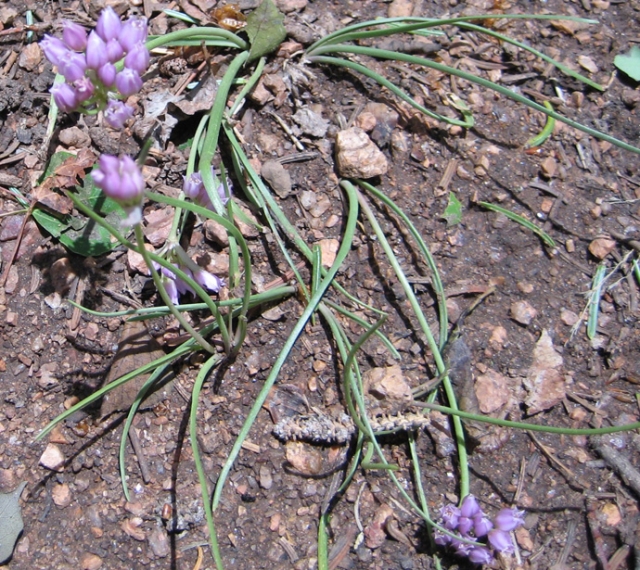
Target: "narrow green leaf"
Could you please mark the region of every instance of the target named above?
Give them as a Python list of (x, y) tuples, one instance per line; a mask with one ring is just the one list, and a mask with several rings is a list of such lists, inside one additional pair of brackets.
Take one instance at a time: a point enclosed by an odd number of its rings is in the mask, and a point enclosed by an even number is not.
[(614, 64), (617, 68), (636, 81), (640, 81), (640, 49), (638, 46), (634, 45), (627, 54), (621, 54), (616, 56), (614, 60)]
[(245, 29), (251, 43), (250, 53), (248, 61), (257, 59), (274, 51), (286, 37), (286, 31), (283, 24), (284, 20), (284, 16), (277, 8), (271, 0), (264, 0), (252, 13), (247, 16), (247, 25)]
[(449, 192), (448, 203), (446, 208), (442, 216), (442, 218), (446, 220), (448, 226), (456, 225), (460, 223), (462, 219), (462, 205), (461, 203), (453, 192)]

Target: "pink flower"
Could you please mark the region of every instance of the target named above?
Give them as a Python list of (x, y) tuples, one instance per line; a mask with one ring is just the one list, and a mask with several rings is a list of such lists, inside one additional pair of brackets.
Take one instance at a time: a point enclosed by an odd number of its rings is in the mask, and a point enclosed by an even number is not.
[(68, 83), (60, 83), (58, 84), (54, 84), (50, 91), (52, 94), (56, 105), (64, 112), (70, 112), (74, 111), (78, 104), (78, 100), (76, 92)]
[(63, 31), (62, 36), (64, 44), (74, 51), (83, 51), (87, 44), (87, 33), (84, 27), (74, 22), (66, 20), (62, 20)]
[(141, 42), (144, 43), (147, 38), (147, 20), (143, 17), (131, 17), (123, 23), (118, 39), (124, 50), (128, 52), (132, 50), (134, 46)]
[(128, 68), (124, 68), (123, 70), (117, 73), (115, 83), (118, 90), (125, 98), (136, 93), (140, 90), (143, 84), (142, 80), (138, 72)]
[(133, 117), (134, 111), (131, 107), (120, 101), (110, 100), (104, 114), (105, 121), (113, 128), (119, 130), (123, 128), (127, 120)]
[(109, 197), (123, 205), (130, 206), (140, 204), (143, 196), (145, 185), (140, 169), (131, 157), (124, 155), (120, 157), (108, 155), (101, 155), (99, 159), (99, 166), (92, 173), (93, 182)]
[(497, 528), (503, 531), (511, 531), (524, 524), (524, 511), (520, 510), (506, 508), (499, 511), (494, 520)]
[(121, 31), (122, 27), (122, 23), (119, 16), (112, 7), (108, 6), (102, 10), (97, 22), (95, 30), (100, 37), (106, 42), (112, 39), (117, 38)]

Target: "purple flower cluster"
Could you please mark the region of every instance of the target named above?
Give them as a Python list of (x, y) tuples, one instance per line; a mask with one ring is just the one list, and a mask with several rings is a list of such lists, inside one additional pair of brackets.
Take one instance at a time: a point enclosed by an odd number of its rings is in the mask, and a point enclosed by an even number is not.
[[(131, 17), (123, 22), (111, 6), (101, 12), (95, 29), (88, 34), (82, 26), (70, 21), (63, 21), (62, 39), (46, 34), (40, 45), (47, 59), (58, 68), (58, 72), (65, 77), (65, 82), (56, 84), (52, 87), (51, 92), (58, 107), (66, 112), (77, 111), (93, 112), (105, 109), (105, 119), (112, 128), (120, 129), (133, 114), (133, 109), (127, 106), (120, 100), (138, 92), (143, 84), (141, 77), (148, 67), (150, 55), (145, 43), (147, 36), (147, 22), (145, 17)], [(124, 67), (118, 72), (116, 65), (124, 56)]]
[(124, 223), (128, 225), (134, 225), (140, 223), (142, 216), (142, 203), (145, 186), (144, 178), (136, 162), (129, 156), (121, 156), (101, 155), (98, 162), (98, 167), (92, 171), (91, 175), (96, 186), (102, 190), (106, 195), (120, 204), (128, 215)]
[[(173, 305), (178, 304), (180, 295), (190, 294), (195, 296), (195, 292), (184, 280), (180, 278), (172, 271), (164, 267), (154, 264), (155, 268), (160, 271), (165, 289)], [(203, 288), (213, 293), (217, 293), (224, 284), (223, 280), (198, 266), (189, 259), (188, 268), (180, 263), (177, 265), (186, 275), (190, 277)]]
[[(193, 174), (189, 177), (184, 177), (183, 191), (185, 195), (199, 205), (210, 210), (214, 211), (214, 209), (203, 182), (201, 174), (198, 172)], [(220, 184), (217, 189), (217, 192), (223, 205), (227, 204), (228, 198), (225, 192), (225, 188), (223, 184)], [(227, 181), (227, 188), (231, 187), (230, 181)], [(214, 175), (214, 170), (212, 166), (211, 169), (212, 175)]]
[(442, 525), (448, 530), (459, 534), (462, 538), (476, 542), (486, 537), (486, 546), (476, 546), (450, 536), (439, 531), (434, 531), (434, 539), (437, 545), (452, 547), (460, 557), (466, 557), (472, 562), (478, 564), (490, 564), (494, 557), (493, 551), (508, 554), (513, 553), (514, 547), (509, 532), (524, 524), (524, 511), (506, 508), (499, 511), (492, 522), (484, 513), (473, 495), (467, 495), (461, 503), (460, 508), (450, 504), (442, 507), (441, 512)]

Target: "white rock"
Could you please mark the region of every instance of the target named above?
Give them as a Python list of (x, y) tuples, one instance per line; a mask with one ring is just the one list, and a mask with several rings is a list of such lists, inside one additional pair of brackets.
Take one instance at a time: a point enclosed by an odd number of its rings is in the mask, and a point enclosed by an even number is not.
[(339, 174), (347, 178), (358, 178), (367, 179), (385, 174), (388, 168), (387, 160), (385, 156), (371, 140), (365, 131), (357, 127), (338, 132), (336, 139), (336, 161)]

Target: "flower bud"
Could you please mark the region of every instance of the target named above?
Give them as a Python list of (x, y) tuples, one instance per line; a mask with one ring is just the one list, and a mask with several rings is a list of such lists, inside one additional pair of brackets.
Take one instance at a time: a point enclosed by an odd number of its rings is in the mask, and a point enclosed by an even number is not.
[(83, 51), (87, 44), (87, 33), (84, 27), (74, 22), (63, 19), (62, 23), (63, 29), (62, 36), (64, 44), (74, 51)]
[(78, 101), (76, 92), (68, 83), (58, 83), (53, 86), (50, 91), (52, 94), (56, 105), (64, 112), (70, 112), (74, 111), (78, 104)]
[(171, 279), (163, 279), (163, 284), (167, 293), (172, 304), (175, 305), (179, 304), (179, 297), (178, 292), (175, 281)]
[(442, 507), (440, 512), (442, 517), (443, 525), (449, 530), (456, 530), (458, 526), (460, 514), (460, 509), (452, 504), (447, 504)]
[(126, 52), (131, 51), (136, 44), (145, 42), (147, 38), (147, 20), (143, 17), (137, 17), (133, 16), (123, 23), (121, 31), (118, 37), (120, 43)]
[(124, 55), (124, 51), (121, 45), (116, 38), (111, 38), (106, 44), (107, 58), (109, 62), (114, 63), (118, 62)]
[[(175, 282), (178, 292), (182, 295), (189, 293), (195, 296), (195, 292), (185, 281), (178, 277), (176, 277)], [(182, 271), (189, 277), (193, 278), (193, 274), (191, 272), (188, 268), (181, 267)]]
[(488, 532), (488, 539), (489, 543), (493, 548), (499, 552), (509, 554), (514, 551), (514, 546), (511, 540), (511, 538), (508, 532), (501, 530), (495, 529)]
[(44, 53), (46, 58), (54, 65), (60, 67), (60, 64), (66, 60), (71, 52), (67, 46), (58, 38), (47, 34), (39, 44)]
[(462, 516), (471, 518), (472, 517), (481, 511), (480, 507), (476, 499), (473, 495), (469, 494), (470, 495), (465, 496), (461, 503), (460, 507), (460, 511)]
[(117, 38), (121, 31), (122, 25), (120, 18), (113, 8), (109, 6), (102, 10), (97, 22), (95, 30), (98, 35), (106, 42), (114, 38)]
[(85, 54), (87, 67), (91, 69), (97, 70), (105, 64), (108, 60), (106, 43), (102, 39), (94, 30), (88, 36), (86, 51)]
[(460, 516), (458, 520), (458, 527), (459, 532), (465, 535), (469, 534), (473, 526), (473, 520), (467, 517)]
[(476, 514), (473, 518), (473, 527), (475, 536), (479, 538), (485, 536), (493, 527), (493, 523), (481, 512)]
[(493, 557), (489, 549), (485, 547), (473, 547), (469, 553), (468, 552), (468, 557), (470, 561), (476, 564), (484, 564), (488, 565), (493, 561)]
[(78, 80), (74, 82), (74, 85), (77, 98), (78, 104), (85, 102), (91, 98), (94, 92), (94, 86), (91, 80), (87, 77), (83, 77)]
[(97, 70), (97, 75), (100, 80), (105, 87), (112, 87), (115, 82), (117, 71), (115, 67), (111, 62), (107, 62)]
[(104, 113), (104, 120), (113, 128), (119, 130), (123, 128), (127, 120), (133, 117), (134, 112), (132, 108), (121, 101), (110, 100)]
[(447, 535), (436, 529), (433, 533), (434, 542), (438, 545), (442, 546), (446, 546), (450, 544), (452, 539), (449, 535)]
[(65, 78), (68, 83), (72, 83), (84, 77), (86, 66), (85, 58), (80, 54), (73, 52), (69, 52), (66, 59), (58, 65), (59, 71)]
[(125, 68), (116, 75), (115, 83), (118, 90), (124, 97), (127, 97), (138, 92), (141, 88), (143, 84), (141, 77), (137, 72), (131, 69)]
[(209, 291), (216, 293), (220, 290), (224, 283), (222, 279), (202, 269), (200, 269), (193, 274), (194, 280), (201, 286)]
[(186, 196), (194, 201), (197, 198), (201, 191), (204, 187), (201, 174), (199, 173), (193, 173), (189, 178), (183, 177), (184, 181), (183, 186), (183, 191)]
[(149, 64), (150, 58), (149, 52), (144, 43), (138, 43), (128, 52), (124, 62), (126, 68), (132, 69), (142, 75), (146, 70)]
[(524, 511), (520, 510), (506, 508), (499, 511), (494, 520), (496, 527), (503, 531), (510, 531), (524, 524)]

